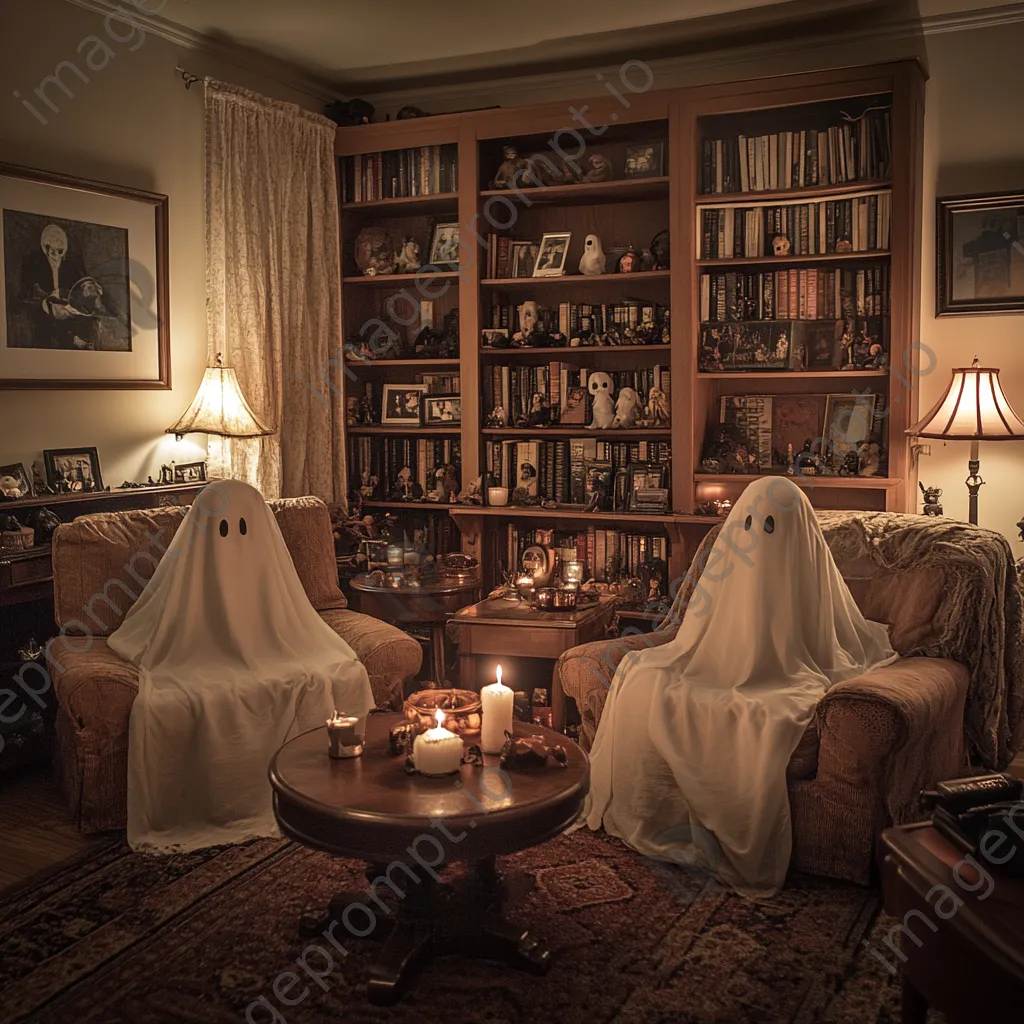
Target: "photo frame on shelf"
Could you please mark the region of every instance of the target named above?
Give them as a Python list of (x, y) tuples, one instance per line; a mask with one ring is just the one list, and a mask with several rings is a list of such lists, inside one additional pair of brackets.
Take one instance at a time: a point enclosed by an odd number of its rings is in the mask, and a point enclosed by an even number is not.
[(512, 245), (512, 264), (511, 277), (516, 278), (529, 278), (533, 276), (533, 271), (537, 261), (539, 247), (536, 243), (525, 241), (514, 241)]
[(3, 298), (0, 326), (0, 389), (170, 389), (170, 350), (168, 300), (168, 199), (165, 195), (0, 162), (0, 270)]
[(545, 232), (542, 237), (532, 277), (554, 277), (564, 276), (571, 238), (571, 232)]
[(176, 464), (173, 468), (173, 484), (187, 484), (207, 481), (207, 464), (204, 460), (199, 462)]
[(668, 501), (668, 492), (666, 487), (667, 467), (660, 463), (632, 463), (626, 468), (629, 475), (629, 492), (628, 511), (633, 512), (647, 511), (652, 512), (667, 511)]
[(459, 266), (460, 226), (458, 221), (445, 221), (435, 223), (432, 234), (429, 265), (442, 269), (455, 270)]
[(937, 316), (1008, 313), (1024, 311), (1024, 191), (940, 197), (937, 201)]
[(32, 496), (32, 485), (31, 478), (21, 462), (0, 466), (0, 502), (4, 499), (16, 499)]
[(660, 140), (645, 143), (626, 146), (623, 173), (623, 178), (629, 178), (659, 177), (664, 175), (664, 143)]
[(826, 397), (823, 429), (824, 453), (829, 460), (833, 469), (837, 471), (842, 468), (849, 454), (856, 452), (860, 443), (871, 441), (874, 433), (874, 413), (878, 396), (874, 394), (831, 394)]
[(382, 388), (382, 425), (390, 425), (416, 427), (420, 425), (422, 400), (426, 392), (426, 384), (407, 384), (385, 383)]
[(481, 334), (482, 345), (485, 347), (501, 349), (510, 347), (510, 334), (508, 328), (483, 328)]
[(844, 333), (843, 321), (808, 321), (793, 321), (791, 364), (802, 354), (804, 365), (793, 368), (811, 371), (826, 371), (839, 370), (843, 366), (846, 350), (843, 343)]
[(88, 492), (102, 491), (104, 487), (102, 479), (97, 447), (77, 447), (71, 448), (43, 450), (43, 457), (47, 484), (55, 493)]
[(425, 394), (421, 400), (422, 426), (438, 426), (461, 425), (461, 394)]

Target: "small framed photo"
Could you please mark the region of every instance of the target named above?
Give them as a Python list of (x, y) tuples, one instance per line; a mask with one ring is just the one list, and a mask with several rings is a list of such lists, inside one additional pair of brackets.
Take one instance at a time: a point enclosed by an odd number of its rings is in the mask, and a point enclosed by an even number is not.
[(533, 277), (552, 277), (564, 275), (571, 237), (571, 232), (557, 232), (553, 233), (544, 233), (540, 245), (535, 265), (533, 269)]
[(461, 396), (457, 394), (447, 394), (431, 395), (424, 395), (421, 406), (422, 412), (422, 425), (427, 426), (457, 425), (461, 423)]
[(422, 399), (426, 392), (426, 384), (396, 384), (384, 383), (382, 395), (382, 425), (393, 425), (416, 426), (420, 425)]
[(627, 146), (623, 173), (626, 178), (656, 177), (664, 175), (664, 143), (660, 141)]
[(937, 316), (986, 314), (1019, 312), (1024, 310), (1024, 192), (1010, 193), (1003, 192), (940, 198), (937, 202)]
[(16, 499), (32, 496), (32, 486), (30, 478), (22, 463), (15, 463), (0, 467), (0, 499)]
[(493, 348), (507, 348), (510, 344), (510, 337), (508, 328), (486, 328), (482, 330), (482, 343), (484, 347)]
[(460, 228), (458, 221), (439, 222), (434, 226), (431, 245), (429, 262), (432, 266), (450, 269), (457, 269), (459, 262)]
[(536, 243), (526, 241), (512, 242), (512, 262), (511, 277), (516, 278), (529, 278), (533, 276), (533, 272), (536, 265), (539, 247)]
[(667, 490), (666, 485), (667, 467), (660, 463), (632, 463), (626, 468), (629, 475), (628, 492), (628, 511), (659, 511), (667, 508)]
[(173, 471), (173, 483), (178, 484), (187, 484), (207, 481), (207, 465), (205, 461), (198, 462), (179, 464), (175, 465)]
[(43, 454), (47, 485), (57, 493), (102, 491), (104, 487), (102, 480), (99, 460), (96, 447), (43, 450)]
[(856, 452), (861, 443), (870, 441), (874, 432), (874, 414), (877, 395), (840, 394), (826, 396), (824, 423), (824, 452), (829, 454), (833, 468), (837, 470), (843, 466), (849, 453)]

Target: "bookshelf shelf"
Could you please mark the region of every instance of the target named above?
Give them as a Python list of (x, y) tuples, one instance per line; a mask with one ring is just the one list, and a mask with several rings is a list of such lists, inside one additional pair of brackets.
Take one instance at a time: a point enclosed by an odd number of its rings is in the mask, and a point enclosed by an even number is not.
[(347, 428), (347, 434), (352, 437), (365, 436), (420, 436), (424, 435), (437, 436), (458, 436), (460, 432), (460, 427), (414, 426), (371, 425), (351, 427)]
[(574, 274), (543, 278), (493, 278), (481, 280), (480, 284), (485, 287), (503, 288), (507, 287), (531, 289), (538, 286), (542, 287), (605, 284), (611, 282), (621, 282), (666, 281), (670, 279), (672, 273), (668, 270), (655, 270), (624, 274), (615, 273), (611, 274), (591, 275)]
[(411, 368), (426, 370), (437, 369), (457, 369), (460, 365), (459, 358), (447, 359), (414, 359), (376, 360), (365, 360), (353, 359), (344, 361), (347, 367), (364, 369)]
[(483, 202), (492, 197), (501, 197), (530, 206), (542, 204), (581, 205), (610, 202), (624, 202), (632, 200), (648, 200), (668, 197), (670, 178), (666, 176), (644, 178), (618, 179), (602, 182), (561, 185), (542, 188), (528, 188), (517, 192), (509, 189), (489, 189), (480, 191), (480, 197)]
[(735, 381), (748, 380), (766, 381), (777, 380), (821, 380), (844, 379), (884, 378), (889, 376), (889, 370), (883, 370), (825, 371), (802, 371), (750, 372), (743, 371), (721, 372), (698, 372), (697, 380), (731, 380)]
[(764, 191), (698, 194), (695, 200), (696, 206), (722, 208), (732, 206), (749, 206), (764, 203), (778, 203), (799, 202), (804, 199), (837, 198), (846, 198), (852, 195), (862, 193), (874, 193), (891, 189), (892, 183), (890, 179), (854, 182), (838, 185), (822, 185), (791, 189)]
[(888, 249), (855, 252), (806, 255), (793, 255), (782, 257), (769, 256), (755, 257), (739, 257), (723, 259), (699, 259), (695, 261), (698, 267), (705, 268), (765, 265), (787, 266), (797, 264), (834, 263), (845, 263), (888, 258), (892, 255)]
[(401, 284), (420, 281), (419, 282), (429, 285), (432, 281), (443, 280), (454, 280), (459, 278), (460, 271), (439, 271), (427, 273), (422, 271), (410, 274), (386, 274), (370, 276), (359, 275), (343, 277), (343, 286), (380, 287), (385, 287), (395, 284)]
[(344, 213), (367, 213), (390, 214), (397, 216), (408, 216), (433, 213), (452, 209), (458, 205), (459, 193), (438, 193), (428, 195), (393, 198), (359, 202), (344, 203), (341, 208)]
[(529, 428), (483, 428), (481, 432), (484, 436), (531, 438), (589, 438), (624, 441), (667, 438), (672, 435), (669, 427), (654, 429), (635, 428), (627, 429), (588, 429), (583, 424), (575, 427), (570, 426)]
[(717, 517), (696, 515), (684, 513), (626, 513), (588, 512), (581, 509), (550, 509), (539, 507), (522, 507), (510, 505), (498, 507), (497, 506), (449, 506), (450, 514), (456, 518), (474, 516), (513, 518), (533, 518), (559, 521), (596, 522), (612, 524), (656, 524), (660, 525), (685, 524), (697, 524), (711, 526), (720, 521)]
[(450, 504), (438, 502), (416, 501), (363, 500), (362, 504), (364, 508), (398, 511), (422, 511), (447, 514), (452, 508)]
[(721, 484), (736, 483), (744, 486), (765, 476), (788, 480), (804, 488), (824, 488), (850, 490), (891, 490), (898, 487), (904, 482), (902, 478), (892, 477), (859, 477), (786, 475), (781, 473), (763, 474), (698, 474), (694, 475), (697, 483)]
[(503, 349), (482, 346), (480, 350), (481, 356), (511, 362), (526, 360), (533, 356), (556, 357), (560, 360), (581, 358), (592, 359), (596, 356), (605, 357), (611, 356), (659, 353), (664, 355), (667, 359), (671, 357), (671, 346), (667, 344), (642, 345), (550, 347)]

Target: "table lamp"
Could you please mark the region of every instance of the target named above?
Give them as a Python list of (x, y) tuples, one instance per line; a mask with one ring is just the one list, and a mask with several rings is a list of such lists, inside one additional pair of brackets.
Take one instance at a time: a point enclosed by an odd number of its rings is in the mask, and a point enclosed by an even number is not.
[(970, 367), (953, 369), (951, 383), (940, 400), (926, 416), (905, 432), (908, 436), (941, 440), (970, 440), (971, 444), (967, 485), (969, 492), (969, 521), (976, 526), (978, 522), (978, 494), (984, 482), (980, 476), (979, 441), (1024, 440), (1024, 424), (1010, 406), (1001, 388), (998, 369), (981, 367), (976, 357)]
[(203, 432), (218, 440), (209, 444), (208, 453), (211, 477), (222, 478), (228, 474), (230, 462), (225, 438), (251, 438), (269, 435), (275, 432), (261, 422), (244, 397), (234, 368), (223, 366), (222, 356), (218, 353), (214, 366), (207, 367), (195, 397), (180, 418), (165, 432), (174, 434), (179, 441), (186, 432)]

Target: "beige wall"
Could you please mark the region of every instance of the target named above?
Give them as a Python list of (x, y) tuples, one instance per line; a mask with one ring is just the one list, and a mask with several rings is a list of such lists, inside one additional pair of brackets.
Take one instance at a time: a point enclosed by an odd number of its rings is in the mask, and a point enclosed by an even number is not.
[[(205, 437), (191, 434), (179, 443), (162, 431), (178, 417), (194, 394), (206, 362), (203, 215), (203, 92), (200, 84), (187, 91), (173, 69), (178, 62), (196, 74), (223, 78), (280, 98), (313, 106), (316, 102), (150, 35), (140, 42), (125, 25), (113, 24), (113, 34), (128, 39), (124, 44), (111, 40), (105, 30), (102, 17), (61, 0), (0, 0), (3, 31), (0, 43), (0, 160), (168, 194), (169, 201), (172, 391), (0, 391), (0, 464), (37, 461), (43, 448), (97, 445), (106, 484), (115, 485), (157, 474), (161, 463), (205, 458)], [(11, 95), (16, 89), (26, 98), (63, 60), (76, 60), (91, 80), (85, 85), (70, 71), (62, 76), (76, 94), (73, 100), (49, 89), (62, 111), (43, 126)], [(99, 71), (88, 71), (76, 48), (91, 34), (105, 40), (116, 55)], [(173, 5), (184, 0), (170, 0), (165, 13), (171, 16)]]

